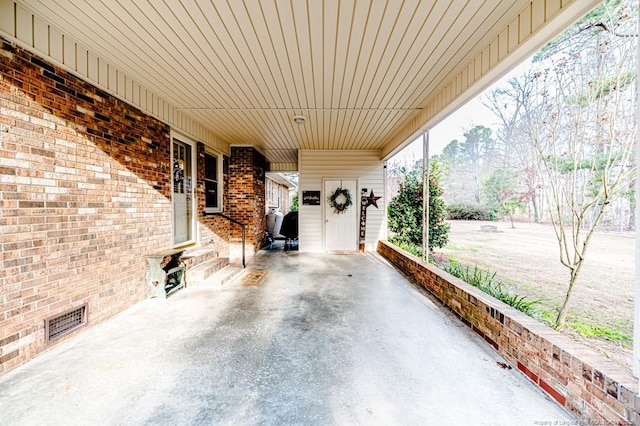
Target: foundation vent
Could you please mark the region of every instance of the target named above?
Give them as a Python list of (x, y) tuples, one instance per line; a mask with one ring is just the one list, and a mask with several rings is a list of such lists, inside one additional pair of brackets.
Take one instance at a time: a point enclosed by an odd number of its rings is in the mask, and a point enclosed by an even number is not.
[(79, 307), (52, 318), (45, 320), (45, 331), (48, 342), (62, 336), (85, 324), (86, 322), (87, 305), (86, 304)]

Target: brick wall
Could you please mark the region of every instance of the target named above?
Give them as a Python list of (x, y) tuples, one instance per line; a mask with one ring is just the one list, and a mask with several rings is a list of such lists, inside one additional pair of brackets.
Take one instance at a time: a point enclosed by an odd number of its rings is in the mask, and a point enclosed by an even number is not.
[(637, 392), (639, 382), (627, 370), (603, 358), (595, 352), (471, 286), (432, 265), (427, 264), (384, 241), (378, 243), (378, 252), (437, 298), (460, 319), (497, 351), (515, 368), (519, 370), (576, 418), (586, 424), (613, 424), (617, 425), (640, 424), (640, 398)]
[[(228, 193), (229, 203), (229, 216), (246, 225), (246, 239), (247, 247), (255, 252), (262, 246), (266, 227), (265, 208), (265, 174), (267, 166), (265, 158), (252, 147), (232, 147), (229, 163), (229, 189)], [(237, 243), (241, 241), (241, 230), (237, 227), (232, 227), (231, 241)]]
[[(145, 254), (170, 247), (172, 242), (170, 188), (170, 130), (168, 126), (55, 66), (0, 38), (0, 374), (24, 362), (48, 347), (44, 333), (44, 320), (87, 303), (89, 325), (101, 322), (145, 297)], [(201, 219), (200, 230), (206, 231), (211, 245), (223, 251), (228, 245), (228, 223), (211, 218)], [(204, 196), (199, 187), (198, 196)]]
[(290, 210), (290, 205), (289, 188), (283, 185), (281, 185), (280, 198), (279, 203), (280, 207), (279, 209), (283, 214), (287, 214)]
[(285, 215), (289, 212), (290, 205), (289, 196), (289, 189), (287, 186), (267, 177), (266, 180), (266, 192), (265, 215), (271, 212), (272, 209), (276, 209)]

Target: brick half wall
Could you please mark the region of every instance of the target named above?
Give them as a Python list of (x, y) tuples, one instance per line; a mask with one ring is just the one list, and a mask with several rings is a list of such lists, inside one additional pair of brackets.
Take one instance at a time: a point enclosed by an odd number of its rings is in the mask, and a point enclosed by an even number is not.
[(640, 425), (640, 398), (637, 391), (639, 382), (625, 369), (605, 359), (596, 353), (534, 319), (518, 311), (434, 266), (426, 263), (385, 241), (378, 241), (378, 252), (418, 284), (430, 292), (447, 308), (506, 359), (513, 367), (518, 369), (579, 421), (591, 424)]

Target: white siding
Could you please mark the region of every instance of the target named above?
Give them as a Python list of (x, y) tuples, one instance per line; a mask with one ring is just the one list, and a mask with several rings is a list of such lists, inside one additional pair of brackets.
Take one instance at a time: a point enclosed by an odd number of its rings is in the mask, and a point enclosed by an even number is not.
[[(10, 1), (0, 0), (0, 34), (5, 35), (51, 62), (79, 76), (90, 83), (151, 115), (210, 147), (228, 155), (230, 151), (229, 144), (200, 123), (182, 113), (177, 107), (173, 105), (102, 58), (87, 49), (74, 39), (53, 29), (23, 6)], [(159, 105), (149, 104), (148, 99), (156, 99)], [(96, 69), (98, 62), (102, 75)], [(89, 58), (93, 63), (88, 64)]]
[[(416, 116), (396, 134), (383, 149), (383, 158), (389, 158), (406, 144), (412, 141), (427, 129), (435, 126), (449, 114), (480, 93), (501, 76), (505, 74), (513, 64), (522, 62), (544, 44), (551, 34), (557, 34), (572, 21), (577, 20), (598, 4), (597, 0), (532, 0), (490, 43), (482, 47), (481, 52), (456, 73), (452, 73), (446, 86), (431, 95), (426, 104)], [(561, 13), (566, 14), (564, 19), (554, 19)]]
[(300, 150), (299, 155), (299, 182), (298, 191), (299, 199), (302, 200), (302, 191), (321, 191), (321, 206), (306, 206), (300, 203), (299, 210), (299, 250), (305, 252), (319, 252), (324, 251), (324, 212), (328, 194), (324, 194), (323, 179), (330, 178), (354, 178), (358, 180), (358, 194), (352, 194), (354, 205), (350, 207), (358, 210), (358, 220), (360, 216), (360, 191), (365, 187), (368, 195), (372, 189), (376, 196), (382, 196), (377, 202), (378, 208), (370, 205), (367, 210), (367, 222), (365, 247), (366, 251), (375, 251), (377, 240), (386, 238), (386, 201), (384, 197), (385, 173), (380, 151), (330, 150)]

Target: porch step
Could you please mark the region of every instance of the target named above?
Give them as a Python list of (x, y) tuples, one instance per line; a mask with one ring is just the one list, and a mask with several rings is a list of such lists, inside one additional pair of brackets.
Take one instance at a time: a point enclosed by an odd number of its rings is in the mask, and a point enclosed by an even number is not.
[(217, 251), (204, 248), (205, 249), (190, 249), (185, 252), (181, 258), (182, 261), (184, 261), (187, 268), (193, 268), (201, 264), (209, 261), (214, 260), (219, 258), (219, 254)]
[(221, 285), (229, 282), (237, 277), (244, 269), (239, 265), (231, 264), (216, 274), (210, 279), (212, 283)]
[(189, 284), (195, 282), (202, 282), (226, 268), (229, 264), (229, 258), (216, 257), (199, 263), (194, 263), (192, 267), (187, 267), (187, 279)]

